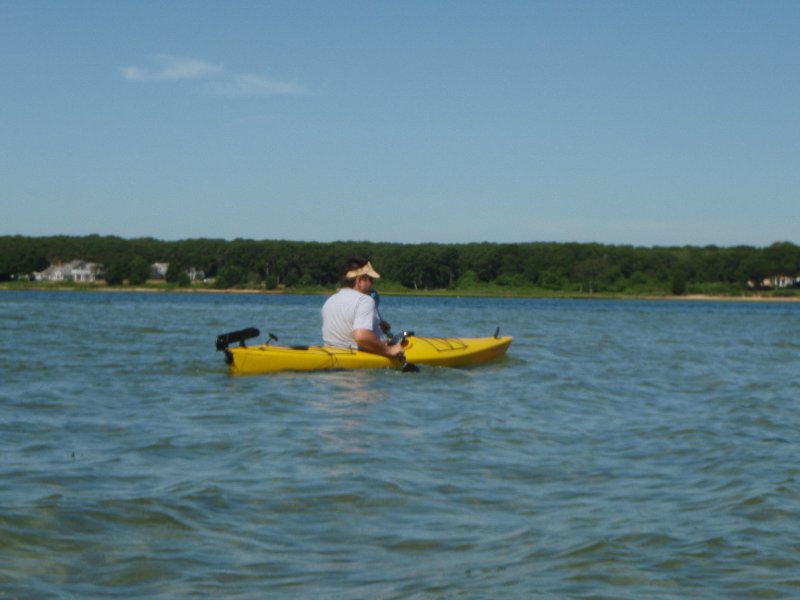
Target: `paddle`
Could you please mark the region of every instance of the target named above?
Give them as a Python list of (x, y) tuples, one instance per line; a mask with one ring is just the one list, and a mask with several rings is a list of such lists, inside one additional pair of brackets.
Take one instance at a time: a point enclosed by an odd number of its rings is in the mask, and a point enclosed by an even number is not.
[[(378, 309), (380, 297), (376, 290), (371, 290), (370, 295), (375, 303), (376, 312), (380, 322), (381, 329), (386, 336), (388, 342), (392, 345), (399, 343), (405, 345), (406, 338), (414, 333), (405, 331), (399, 335), (391, 335), (391, 325), (383, 319)], [(397, 357), (402, 361), (401, 372), (419, 372), (420, 368), (416, 365), (407, 361), (404, 352)]]
[(376, 290), (371, 290), (369, 295), (374, 299), (375, 305), (376, 313), (380, 322), (380, 326), (381, 330), (387, 337), (387, 338), (391, 337), (391, 325), (383, 319), (378, 308), (380, 301), (380, 296)]
[[(401, 372), (413, 372), (415, 373), (420, 371), (420, 368), (415, 364), (408, 362), (406, 358), (404, 353), (401, 353), (399, 357), (402, 362)], [(398, 336), (392, 336), (392, 343), (400, 343), (405, 346), (406, 342), (406, 338), (413, 335), (413, 332), (404, 331)]]

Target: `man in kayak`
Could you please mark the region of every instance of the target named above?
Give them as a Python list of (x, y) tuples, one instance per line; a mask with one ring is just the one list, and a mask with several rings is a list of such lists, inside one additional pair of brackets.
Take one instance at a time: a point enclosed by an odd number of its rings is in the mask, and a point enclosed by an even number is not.
[(327, 300), (322, 308), (322, 335), (325, 345), (357, 349), (389, 357), (401, 357), (403, 349), (401, 344), (390, 344), (382, 339), (381, 320), (376, 308), (375, 300), (370, 296), (373, 280), (380, 277), (369, 261), (354, 258), (348, 260), (343, 273), (341, 289)]

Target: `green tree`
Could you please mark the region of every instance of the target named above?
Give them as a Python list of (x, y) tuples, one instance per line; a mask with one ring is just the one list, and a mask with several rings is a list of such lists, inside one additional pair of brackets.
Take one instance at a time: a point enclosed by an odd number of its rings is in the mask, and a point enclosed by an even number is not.
[(165, 281), (169, 283), (178, 283), (181, 274), (186, 274), (186, 269), (175, 260), (174, 259), (170, 261), (169, 266), (165, 275)]
[(247, 283), (247, 272), (241, 267), (237, 265), (225, 265), (218, 270), (214, 287), (222, 289), (231, 288)]
[(741, 281), (751, 281), (756, 288), (762, 288), (764, 280), (769, 276), (773, 274), (771, 266), (768, 261), (761, 252), (755, 252), (746, 258), (741, 265), (740, 274)]
[(141, 285), (145, 283), (149, 277), (150, 269), (149, 263), (142, 256), (135, 256), (130, 263), (128, 273), (128, 280), (130, 285)]
[(467, 290), (471, 289), (475, 287), (480, 283), (477, 274), (473, 271), (470, 270), (463, 273), (458, 280), (457, 284), (457, 288), (463, 290)]
[(191, 282), (190, 277), (186, 271), (181, 271), (178, 275), (175, 283), (177, 283), (178, 287), (191, 287)]
[(673, 274), (671, 289), (673, 295), (681, 295), (685, 294), (687, 286), (685, 274), (679, 270)]
[(609, 263), (607, 257), (598, 257), (596, 258), (588, 258), (577, 263), (574, 267), (573, 272), (573, 276), (576, 282), (579, 283), (582, 292), (585, 284), (589, 294), (594, 293), (598, 284), (608, 280), (610, 271)]
[(559, 272), (548, 269), (542, 272), (539, 277), (539, 286), (544, 289), (555, 291), (565, 289), (567, 281)]
[(789, 242), (777, 242), (763, 250), (763, 255), (765, 260), (768, 264), (772, 275), (788, 275), (795, 276), (800, 274), (800, 248)]
[(34, 238), (28, 238), (21, 236), (0, 237), (0, 280), (9, 280), (20, 274), (28, 274), (46, 269), (49, 263), (41, 247)]
[(112, 286), (121, 285), (128, 276), (129, 263), (127, 261), (123, 262), (113, 262), (106, 267), (104, 277), (107, 284)]

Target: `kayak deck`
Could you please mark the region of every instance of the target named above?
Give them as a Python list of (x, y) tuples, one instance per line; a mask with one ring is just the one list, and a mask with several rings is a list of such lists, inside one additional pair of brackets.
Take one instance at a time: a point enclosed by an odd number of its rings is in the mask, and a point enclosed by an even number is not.
[[(264, 344), (250, 347), (241, 346), (223, 348), (230, 374), (255, 374), (284, 371), (308, 371), (332, 369), (402, 368), (403, 364), (399, 359), (392, 359), (363, 351), (326, 346), (292, 347)], [(454, 367), (482, 364), (497, 359), (504, 355), (513, 340), (511, 336), (475, 338), (434, 338), (411, 336), (406, 338), (405, 355), (407, 362), (419, 365)]]

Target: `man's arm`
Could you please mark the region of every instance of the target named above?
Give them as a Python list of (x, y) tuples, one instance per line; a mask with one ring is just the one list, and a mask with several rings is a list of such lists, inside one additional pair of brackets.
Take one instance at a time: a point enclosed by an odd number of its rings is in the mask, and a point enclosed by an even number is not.
[(389, 345), (375, 335), (371, 330), (363, 329), (355, 329), (353, 332), (353, 337), (360, 349), (368, 352), (390, 357), (396, 357), (403, 353), (403, 348), (401, 344)]

